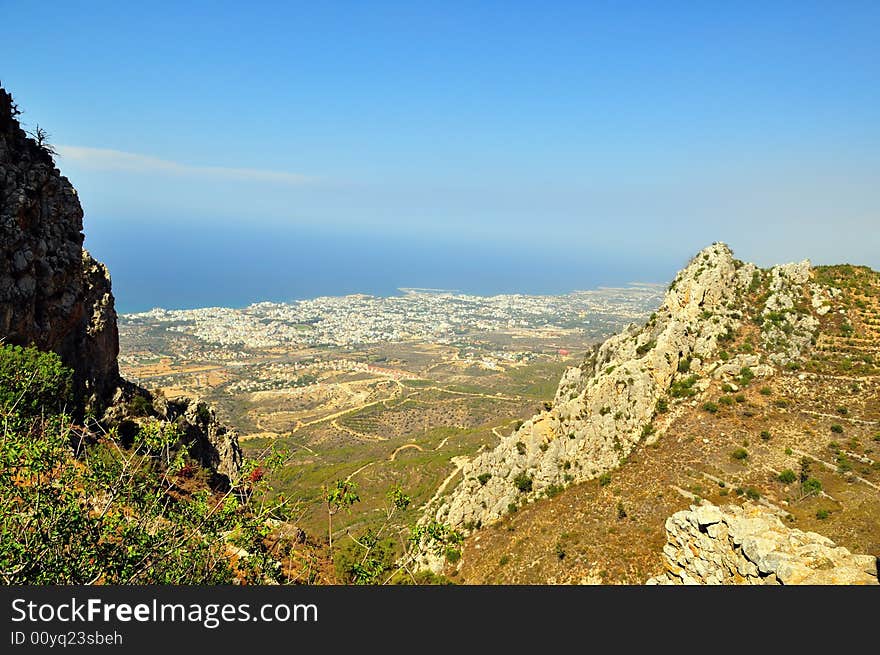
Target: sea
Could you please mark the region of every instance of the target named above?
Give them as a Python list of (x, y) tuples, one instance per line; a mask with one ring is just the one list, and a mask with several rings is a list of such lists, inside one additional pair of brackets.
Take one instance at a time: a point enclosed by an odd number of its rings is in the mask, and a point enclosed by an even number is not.
[(86, 247), (109, 268), (118, 312), (126, 314), (155, 308), (182, 309), (217, 306), (240, 308), (259, 301), (286, 302), (317, 297), (356, 294), (391, 296), (411, 288), (438, 289), (477, 295), (512, 293), (552, 295), (606, 286), (625, 286), (633, 282), (667, 282), (684, 263), (673, 257), (626, 256), (558, 236), (537, 233), (534, 239), (495, 241), (487, 239), (423, 238), (314, 230), (256, 230), (244, 224), (240, 229), (205, 226), (195, 229), (183, 222), (176, 226), (172, 224), (87, 231)]

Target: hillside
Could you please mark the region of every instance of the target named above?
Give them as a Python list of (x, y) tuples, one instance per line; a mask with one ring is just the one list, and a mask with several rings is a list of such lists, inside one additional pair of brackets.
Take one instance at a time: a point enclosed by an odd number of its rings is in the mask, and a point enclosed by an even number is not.
[(704, 500), (720, 506), (749, 502), (773, 509), (792, 528), (819, 533), (855, 553), (880, 554), (880, 380), (877, 362), (880, 327), (880, 273), (854, 266), (812, 267), (806, 261), (765, 270), (737, 261), (726, 246), (718, 243), (698, 254), (671, 284), (664, 303), (644, 326), (634, 326), (608, 341), (563, 377), (553, 406), (522, 425), (491, 452), (480, 455), (465, 466), (457, 487), (428, 514), (468, 533), (456, 566), (428, 556), (425, 563), (463, 583), (642, 583), (665, 570), (666, 518)]
[(264, 503), (265, 474), (278, 457), (244, 462), (236, 433), (219, 422), (212, 408), (195, 398), (167, 399), (120, 378), (118, 367), (118, 329), (109, 272), (83, 248), (83, 211), (74, 188), (54, 165), (54, 152), (42, 130), (26, 133), (18, 121), (20, 112), (10, 94), (0, 86), (0, 437), (0, 577), (4, 584), (252, 583), (314, 581), (322, 578), (322, 553), (289, 523), (285, 502)]

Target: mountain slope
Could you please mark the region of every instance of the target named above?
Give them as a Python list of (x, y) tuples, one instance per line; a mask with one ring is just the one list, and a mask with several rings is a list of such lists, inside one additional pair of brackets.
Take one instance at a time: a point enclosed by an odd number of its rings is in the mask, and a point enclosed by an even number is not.
[[(717, 244), (699, 254), (675, 279), (661, 308), (643, 328), (632, 326), (564, 375), (553, 407), (527, 422), (490, 453), (483, 453), (465, 467), (464, 480), (428, 515), (470, 532), (456, 570), (444, 568), (461, 581), (522, 583), (604, 581), (639, 583), (663, 571), (664, 523), (669, 515), (687, 508), (697, 496), (722, 504), (748, 497), (775, 506), (794, 526), (817, 529), (855, 552), (880, 553), (880, 504), (875, 437), (880, 435), (876, 358), (880, 280), (874, 271), (845, 267), (812, 269), (808, 261), (764, 270), (735, 261), (726, 245)], [(801, 474), (803, 457), (809, 477), (820, 481), (821, 489), (806, 493), (799, 483), (782, 483), (779, 477), (787, 468)], [(425, 558), (436, 572), (444, 569), (442, 560)]]

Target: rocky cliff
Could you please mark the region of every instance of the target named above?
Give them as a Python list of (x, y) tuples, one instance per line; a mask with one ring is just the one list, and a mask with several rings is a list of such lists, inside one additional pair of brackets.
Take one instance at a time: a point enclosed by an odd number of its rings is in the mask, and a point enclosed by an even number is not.
[[(718, 242), (698, 253), (671, 283), (662, 304), (644, 326), (631, 325), (589, 354), (581, 366), (565, 371), (551, 407), (527, 421), (489, 452), (480, 453), (462, 468), (462, 480), (450, 494), (428, 509), (423, 521), (437, 520), (468, 533), (543, 495), (552, 495), (568, 484), (596, 478), (620, 465), (640, 442), (652, 444), (683, 408), (696, 405), (701, 394), (717, 379), (734, 390), (739, 380), (771, 375), (812, 345), (818, 322), (812, 312), (826, 305), (831, 291), (813, 282), (810, 261), (777, 266), (767, 271), (735, 259), (727, 245)], [(743, 348), (731, 355), (724, 348), (756, 324), (760, 325), (760, 350)], [(442, 564), (429, 556), (422, 562), (437, 571)]]
[(0, 261), (0, 338), (7, 343), (22, 345), (35, 344), (39, 349), (57, 351), (65, 364), (74, 370), (76, 391), (87, 409), (101, 409), (119, 383), (117, 360), (118, 338), (113, 296), (106, 267), (92, 258), (83, 248), (83, 213), (75, 188), (56, 169), (50, 152), (28, 136), (16, 120), (17, 111), (9, 93), (0, 88)]
[(88, 414), (117, 425), (147, 415), (158, 420), (177, 422), (190, 453), (226, 481), (237, 476), (241, 465), (241, 452), (235, 432), (226, 429), (207, 405), (186, 399), (169, 402), (120, 378), (117, 360), (119, 350), (117, 320), (108, 269), (83, 249), (83, 211), (75, 189), (54, 165), (51, 148), (29, 137), (17, 121), (18, 110), (10, 93), (0, 86), (0, 343), (30, 346), (58, 353), (65, 365), (73, 370), (78, 406), (74, 413)]
[(877, 559), (871, 555), (857, 555), (814, 532), (806, 532), (786, 526), (774, 510), (764, 506), (748, 503), (741, 507), (733, 505), (721, 508), (711, 504), (695, 505), (688, 510), (677, 512), (666, 521), (667, 544), (663, 548), (666, 571), (663, 575), (647, 580), (649, 584), (878, 584)]

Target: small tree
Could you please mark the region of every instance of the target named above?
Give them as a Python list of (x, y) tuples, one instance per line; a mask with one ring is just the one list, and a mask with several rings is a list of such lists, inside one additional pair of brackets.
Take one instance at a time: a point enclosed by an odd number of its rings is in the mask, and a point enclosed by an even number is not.
[(328, 532), (329, 550), (332, 556), (333, 539), (332, 524), (332, 516), (340, 510), (348, 508), (360, 500), (357, 490), (356, 484), (348, 480), (337, 480), (333, 486), (324, 489), (324, 498), (327, 504), (328, 518)]
[(34, 130), (28, 132), (28, 134), (44, 152), (53, 157), (58, 154), (55, 148), (49, 141), (51, 135), (37, 124)]

